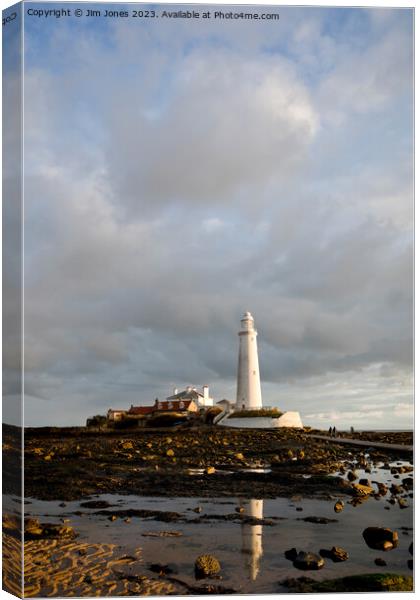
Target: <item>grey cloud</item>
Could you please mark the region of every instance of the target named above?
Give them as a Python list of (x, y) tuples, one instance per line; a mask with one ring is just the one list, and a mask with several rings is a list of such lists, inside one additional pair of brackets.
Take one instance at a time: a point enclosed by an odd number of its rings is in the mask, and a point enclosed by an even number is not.
[[(410, 173), (384, 152), (363, 167), (354, 168), (358, 150), (339, 144), (357, 132), (365, 139), (374, 131), (380, 144), (385, 134), (380, 127), (369, 129), (357, 110), (352, 122), (318, 127), (319, 115), (331, 108), (332, 98), (320, 107), (318, 91), (301, 76), (306, 57), (282, 58), (279, 51), (268, 56), (257, 33), (252, 51), (240, 53), (247, 40), (209, 51), (206, 42), (182, 54), (183, 38), (174, 40), (173, 56), (159, 46), (157, 32), (137, 37), (116, 27), (112, 52), (92, 36), (75, 49), (76, 62), (87, 49), (86, 64), (45, 75), (41, 67), (28, 74), (28, 90), (35, 95), (33, 105), (27, 105), (28, 149), (25, 208), (26, 362), (28, 390), (27, 418), (33, 423), (79, 423), (90, 414), (133, 403), (148, 403), (171, 392), (172, 386), (209, 383), (216, 398), (235, 396), (238, 321), (243, 310), (253, 311), (259, 333), (260, 360), (265, 402), (313, 416), (312, 404), (325, 419), (336, 409), (349, 414), (382, 410), (384, 423), (395, 405), (402, 420), (411, 401), (412, 273)], [(352, 72), (341, 48), (333, 71), (328, 77), (328, 49), (337, 46), (316, 22), (306, 31), (306, 52), (314, 51), (322, 82), (332, 77), (351, 87)], [(136, 71), (119, 73), (123, 85), (110, 91), (118, 66), (138, 45), (150, 50), (148, 67), (140, 54)], [(393, 69), (399, 65), (389, 56), (397, 37), (393, 29), (387, 42), (372, 41), (369, 65), (383, 58)], [(37, 109), (47, 97), (50, 120), (37, 122)], [(91, 82), (87, 73), (102, 51), (105, 57)], [(395, 82), (385, 89), (390, 106), (399, 95)], [(397, 136), (402, 158), (407, 129), (403, 123)], [(72, 97), (82, 89), (85, 102), (72, 106)], [(70, 38), (63, 42), (66, 49), (75, 44)], [(368, 108), (376, 115), (377, 100)], [(405, 49), (396, 58), (405, 62)], [(59, 120), (67, 110), (68, 123)]]
[(272, 177), (284, 177), (300, 161), (317, 128), (317, 118), (306, 90), (285, 62), (278, 58), (261, 58), (247, 59), (232, 52), (208, 51), (204, 53), (195, 52), (181, 61), (173, 78), (171, 103), (159, 110), (156, 116), (147, 117), (147, 110), (135, 94), (125, 103), (124, 114), (112, 114), (111, 144), (107, 154), (110, 177), (116, 193), (130, 203), (134, 211), (149, 211), (158, 204), (176, 201), (187, 201), (195, 204), (211, 200), (214, 205), (226, 201), (228, 195), (251, 184), (260, 183)]

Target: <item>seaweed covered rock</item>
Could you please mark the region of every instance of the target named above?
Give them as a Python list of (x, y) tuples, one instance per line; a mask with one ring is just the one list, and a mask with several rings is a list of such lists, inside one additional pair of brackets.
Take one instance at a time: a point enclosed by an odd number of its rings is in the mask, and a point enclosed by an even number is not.
[(217, 558), (209, 554), (205, 554), (198, 557), (195, 562), (195, 573), (198, 578), (209, 577), (214, 577), (220, 572), (221, 568), (220, 564)]
[(352, 488), (356, 496), (365, 497), (366, 497), (373, 493), (374, 491), (372, 487), (358, 483), (352, 483)]
[(32, 539), (32, 540), (36, 539), (51, 538), (55, 539), (58, 538), (74, 538), (76, 535), (72, 527), (58, 524), (44, 523), (40, 523), (38, 519), (30, 518), (25, 519), (24, 530), (24, 535), (26, 540)]
[(306, 552), (301, 551), (297, 555), (292, 564), (297, 568), (303, 570), (319, 570), (324, 566), (325, 562), (323, 558), (316, 554), (311, 552)]
[(349, 557), (348, 552), (342, 548), (334, 545), (331, 549), (321, 549), (319, 554), (323, 557), (331, 559), (334, 562), (341, 562), (346, 561)]
[(372, 592), (395, 591), (413, 591), (413, 578), (410, 576), (406, 576), (389, 573), (371, 573), (321, 581), (317, 581), (307, 577), (291, 578), (284, 580), (280, 584), (288, 588), (293, 592), (303, 592), (307, 593), (316, 592)]

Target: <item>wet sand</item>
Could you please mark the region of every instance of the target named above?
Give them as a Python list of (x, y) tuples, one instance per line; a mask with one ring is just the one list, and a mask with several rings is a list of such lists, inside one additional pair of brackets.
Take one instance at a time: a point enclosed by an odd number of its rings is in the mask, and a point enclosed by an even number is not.
[[(149, 595), (165, 595), (180, 592), (180, 588), (169, 582), (148, 577), (141, 568), (141, 549), (128, 557), (116, 544), (101, 544), (73, 541), (47, 540), (25, 541), (25, 565), (24, 572), (25, 586), (24, 597), (73, 597)], [(11, 534), (4, 534), (4, 565), (3, 582), (4, 588), (20, 597), (19, 575), (14, 567), (19, 559), (20, 549), (17, 541)]]

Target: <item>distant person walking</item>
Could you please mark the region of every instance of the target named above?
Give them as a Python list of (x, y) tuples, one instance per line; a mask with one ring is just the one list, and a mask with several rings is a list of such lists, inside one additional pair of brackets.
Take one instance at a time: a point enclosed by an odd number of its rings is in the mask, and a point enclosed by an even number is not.
[(332, 437), (334, 437), (335, 439), (337, 432), (336, 433), (336, 428), (334, 425), (332, 432)]
[(332, 427), (330, 426), (329, 429), (328, 434), (331, 438), (332, 434)]

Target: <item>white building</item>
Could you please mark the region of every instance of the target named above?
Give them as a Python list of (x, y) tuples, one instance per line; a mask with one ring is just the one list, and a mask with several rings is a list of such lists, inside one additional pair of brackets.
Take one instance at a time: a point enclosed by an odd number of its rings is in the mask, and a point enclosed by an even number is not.
[(262, 408), (262, 400), (260, 378), (257, 343), (257, 332), (254, 327), (254, 320), (250, 312), (246, 312), (241, 320), (241, 329), (238, 334), (239, 336), (239, 351), (237, 381), (237, 387), (236, 410), (253, 410)]
[(197, 387), (189, 386), (184, 390), (180, 392), (175, 388), (172, 396), (171, 396), (166, 399), (168, 402), (179, 401), (189, 401), (193, 400), (197, 404), (199, 408), (206, 407), (210, 407), (214, 405), (214, 400), (209, 394), (209, 386), (205, 384), (202, 388), (202, 391), (197, 390)]
[(123, 409), (112, 409), (110, 408), (107, 413), (107, 417), (108, 421), (121, 421), (123, 418), (127, 413), (127, 411)]

